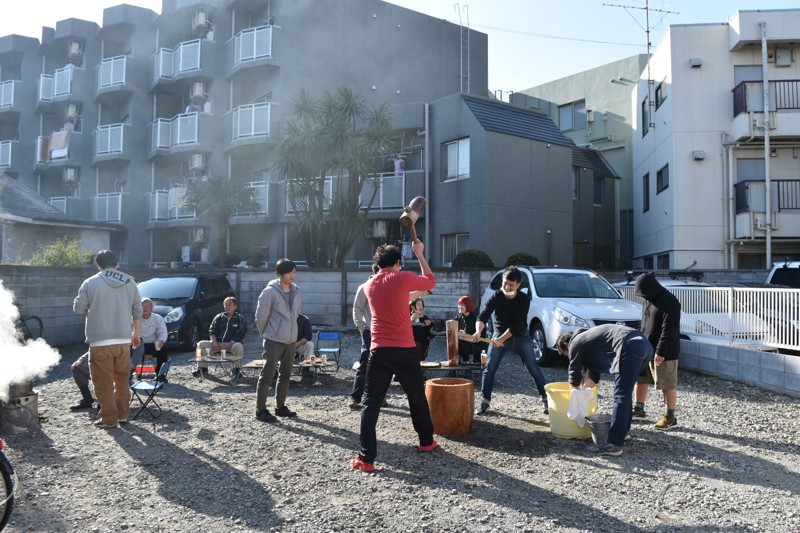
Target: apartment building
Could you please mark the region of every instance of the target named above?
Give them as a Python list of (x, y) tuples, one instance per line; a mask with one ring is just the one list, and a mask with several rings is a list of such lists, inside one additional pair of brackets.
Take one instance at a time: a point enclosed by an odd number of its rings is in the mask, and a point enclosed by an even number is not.
[(726, 23), (671, 26), (653, 53), (649, 65), (633, 90), (634, 131), (633, 135), (634, 251), (637, 266), (648, 269), (721, 268), (766, 268), (774, 260), (800, 257), (800, 81), (797, 44), (800, 40), (800, 10), (739, 11)]

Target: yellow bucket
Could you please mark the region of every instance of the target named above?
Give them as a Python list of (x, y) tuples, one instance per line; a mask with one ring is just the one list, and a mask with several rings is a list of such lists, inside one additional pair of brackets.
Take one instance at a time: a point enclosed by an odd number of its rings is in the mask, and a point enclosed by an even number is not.
[[(590, 425), (586, 422), (581, 429), (578, 424), (567, 416), (570, 397), (570, 390), (569, 383), (565, 382), (553, 382), (545, 386), (548, 401), (548, 405), (550, 425), (550, 430), (552, 434), (560, 438), (579, 439), (587, 439), (591, 437)], [(596, 414), (597, 404), (597, 386), (592, 389), (592, 397), (588, 405), (587, 416), (591, 416)]]

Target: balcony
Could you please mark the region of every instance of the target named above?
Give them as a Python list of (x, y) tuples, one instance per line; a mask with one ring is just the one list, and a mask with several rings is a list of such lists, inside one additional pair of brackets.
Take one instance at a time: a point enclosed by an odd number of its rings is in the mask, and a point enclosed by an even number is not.
[[(761, 180), (745, 180), (737, 183), (735, 187), (736, 216), (735, 221), (735, 238), (765, 238), (768, 219), (766, 209), (766, 182)], [(771, 180), (771, 220), (773, 237), (795, 238), (800, 237), (800, 180)]]
[(256, 67), (275, 66), (272, 55), (272, 25), (265, 25), (243, 30), (236, 34), (234, 38), (226, 44), (226, 57), (232, 57), (233, 61), (228, 70), (227, 77), (229, 78), (244, 70)]
[[(800, 80), (779, 80), (768, 82), (768, 104), (774, 128), (770, 130), (770, 138), (795, 138), (800, 137)], [(736, 86), (733, 90), (733, 118), (731, 132), (734, 139), (741, 140), (748, 138), (752, 135), (756, 137), (763, 137), (763, 129), (754, 126), (753, 121), (760, 125), (764, 122), (764, 106), (763, 81), (745, 81)]]
[(6, 171), (10, 170), (13, 171), (16, 162), (14, 156), (16, 150), (15, 146), (18, 145), (18, 141), (2, 141), (0, 144), (0, 169)]
[(92, 205), (93, 220), (103, 222), (121, 222), (121, 213), (122, 193), (101, 193), (91, 197)]
[(360, 203), (363, 209), (367, 208), (374, 191), (375, 197), (370, 208), (372, 210), (401, 209), (406, 205), (405, 198), (405, 172), (396, 173), (393, 172), (389, 173), (383, 173), (372, 176), (364, 184), (360, 198)]
[(265, 181), (256, 181), (248, 183), (254, 192), (253, 196), (259, 207), (257, 212), (252, 214), (239, 214), (235, 215), (231, 222), (233, 224), (240, 222), (248, 222), (253, 217), (262, 217), (268, 215), (269, 195), (269, 182)]
[[(51, 197), (47, 200), (49, 205), (68, 215), (80, 216), (80, 203), (79, 192), (72, 196), (67, 196)], [(80, 187), (79, 183), (75, 191), (79, 191)]]
[(148, 222), (184, 220), (192, 220), (196, 219), (196, 214), (194, 210), (187, 207), (185, 203), (186, 187), (173, 187), (167, 190), (165, 189), (155, 190), (148, 194), (149, 212)]
[[(210, 146), (205, 146), (208, 142), (214, 129), (210, 123), (211, 117), (205, 114), (193, 112), (177, 115), (171, 119), (158, 119), (151, 124), (151, 143), (148, 158), (160, 155), (167, 155), (189, 151), (210, 151)], [(205, 133), (203, 137), (199, 136), (201, 128)]]
[(36, 164), (37, 166), (46, 168), (50, 166), (63, 166), (69, 162), (69, 149), (70, 137), (68, 132), (57, 132), (52, 136), (41, 136), (37, 137), (36, 148)]
[(70, 64), (64, 67), (55, 71), (53, 75), (43, 74), (40, 77), (38, 100), (39, 108), (47, 106), (54, 102), (61, 101), (66, 101), (72, 97), (72, 90), (75, 73), (75, 67)]
[(162, 48), (153, 56), (153, 76), (151, 89), (155, 89), (162, 85), (169, 85), (181, 79), (201, 77), (213, 78), (212, 74), (204, 71), (207, 65), (212, 66), (212, 49), (213, 43), (204, 39), (197, 39), (183, 42), (173, 49)]
[(96, 74), (97, 84), (95, 96), (95, 102), (111, 105), (120, 104), (132, 94), (132, 87), (128, 82), (128, 72), (127, 56), (122, 55), (104, 59), (96, 67)]
[(0, 117), (13, 112), (19, 113), (19, 109), (15, 105), (15, 95), (21, 82), (12, 80), (0, 83)]
[(94, 156), (93, 161), (94, 165), (111, 166), (120, 165), (126, 163), (130, 160), (131, 149), (130, 147), (131, 141), (130, 126), (121, 123), (99, 126), (94, 133)]
[(231, 140), (230, 149), (257, 144), (262, 144), (271, 140), (270, 129), (271, 107), (271, 103), (259, 103), (240, 106), (234, 109), (232, 113), (232, 123)]

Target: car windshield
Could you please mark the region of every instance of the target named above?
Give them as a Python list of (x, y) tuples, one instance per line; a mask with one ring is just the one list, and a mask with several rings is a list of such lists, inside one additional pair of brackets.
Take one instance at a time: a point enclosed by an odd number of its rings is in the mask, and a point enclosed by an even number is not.
[(588, 273), (572, 273), (564, 272), (542, 273), (533, 272), (536, 293), (539, 297), (558, 298), (592, 298), (621, 299), (620, 294), (601, 277)]
[(181, 298), (190, 298), (194, 295), (197, 282), (197, 278), (183, 277), (177, 277), (173, 278), (155, 278), (142, 282), (138, 285), (139, 291), (141, 296), (157, 300), (169, 300)]
[(776, 285), (782, 285), (790, 287), (800, 287), (800, 268), (795, 268), (784, 267), (775, 269), (769, 283)]

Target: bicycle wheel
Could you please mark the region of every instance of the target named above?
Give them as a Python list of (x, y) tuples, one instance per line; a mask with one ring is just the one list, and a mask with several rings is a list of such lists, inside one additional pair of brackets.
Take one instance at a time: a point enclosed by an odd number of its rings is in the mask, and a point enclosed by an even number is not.
[(24, 339), (26, 340), (30, 339), (35, 340), (41, 337), (43, 329), (42, 321), (36, 316), (27, 316), (22, 322), (21, 328), (22, 330)]
[(1, 450), (0, 453), (0, 473), (2, 476), (2, 486), (0, 486), (0, 532), (4, 529), (10, 517), (13, 507), (16, 482), (16, 476), (11, 465)]

